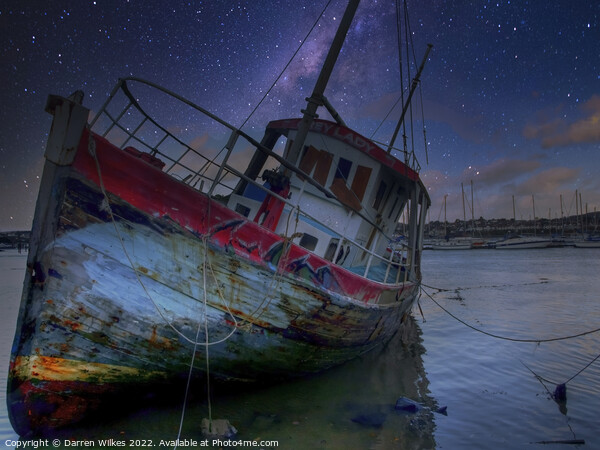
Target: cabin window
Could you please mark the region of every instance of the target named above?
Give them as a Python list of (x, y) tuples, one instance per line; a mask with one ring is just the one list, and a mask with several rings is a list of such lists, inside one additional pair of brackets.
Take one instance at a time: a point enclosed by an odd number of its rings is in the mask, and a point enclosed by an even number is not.
[(396, 217), (394, 221), (395, 222), (397, 223), (399, 221), (402, 214), (404, 210), (405, 202), (401, 202), (403, 203), (401, 204), (397, 214), (396, 213)]
[(372, 170), (371, 168), (359, 165), (358, 164), (352, 183), (351, 189), (355, 194), (358, 200), (362, 202), (366, 189)]
[(237, 203), (235, 209), (236, 212), (246, 217), (248, 217), (250, 212), (250, 208), (246, 206), (239, 203)]
[(306, 249), (313, 252), (316, 247), (318, 240), (318, 238), (306, 233), (304, 233), (301, 238), (299, 244), (301, 246)]
[(386, 191), (387, 187), (386, 183), (382, 180), (379, 185), (374, 201), (372, 206), (375, 210), (379, 210)]
[(348, 180), (352, 163), (351, 161), (340, 157), (339, 160), (334, 178), (340, 178), (344, 180)]
[(388, 218), (389, 219), (391, 218), (394, 211), (398, 202), (398, 197), (395, 197), (393, 205), (390, 209), (389, 211)]
[(310, 175), (314, 168), (314, 173), (313, 177), (320, 185), (325, 186), (333, 159), (333, 155), (328, 152), (320, 150), (311, 145), (312, 146), (305, 146), (299, 167), (304, 172), (309, 175)]
[(398, 212), (396, 214), (394, 222), (398, 222), (403, 211), (406, 199), (406, 196), (402, 187), (397, 188), (397, 196), (394, 203), (394, 206), (390, 212), (390, 217), (389, 215), (390, 218), (392, 214), (399, 201), (400, 201)]
[(332, 261), (336, 251), (339, 240), (340, 239), (332, 239), (329, 244), (327, 249), (324, 255), (324, 259), (331, 261)]

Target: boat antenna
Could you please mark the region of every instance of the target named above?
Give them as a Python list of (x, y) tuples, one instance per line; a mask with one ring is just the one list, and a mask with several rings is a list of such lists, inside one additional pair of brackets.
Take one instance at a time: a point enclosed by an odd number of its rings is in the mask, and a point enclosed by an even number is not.
[(299, 125), (297, 133), (289, 152), (288, 159), (290, 162), (295, 163), (304, 145), (304, 142), (314, 119), (318, 117), (316, 113), (318, 107), (323, 105), (323, 94), (338, 57), (359, 3), (359, 0), (350, 0), (328, 53), (320, 73), (311, 96), (307, 99), (307, 105), (306, 109), (302, 110), (303, 116)]

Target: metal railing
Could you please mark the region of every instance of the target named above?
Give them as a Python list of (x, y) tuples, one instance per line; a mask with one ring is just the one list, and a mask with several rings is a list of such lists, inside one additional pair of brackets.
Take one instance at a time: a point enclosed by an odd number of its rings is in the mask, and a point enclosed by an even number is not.
[[(397, 284), (408, 280), (412, 248), (406, 246), (399, 252), (393, 249), (388, 256), (380, 255), (333, 229), (294, 203), (244, 175), (242, 168), (236, 168), (232, 162), (237, 152), (257, 149), (267, 154), (269, 158), (302, 176), (332, 201), (339, 202), (334, 196), (310, 177), (288, 162), (275, 152), (263, 146), (253, 138), (205, 109), (158, 85), (141, 79), (132, 77), (120, 79), (103, 106), (90, 122), (91, 130), (122, 149), (132, 146), (165, 162), (164, 171), (189, 186), (208, 195), (217, 200), (225, 200), (234, 190), (240, 179), (285, 203), (289, 208), (289, 214), (295, 214), (316, 222), (321, 226), (339, 237), (339, 242), (354, 247), (355, 253), (362, 252), (369, 256), (364, 266), (346, 268), (366, 278), (388, 284)], [(198, 148), (198, 134), (190, 133), (187, 138), (180, 136), (188, 130), (175, 123), (161, 125), (160, 115), (169, 116), (167, 104), (155, 105), (156, 111), (150, 112), (131, 91), (128, 82), (140, 84), (185, 105), (209, 120), (202, 122), (214, 131), (220, 126), (221, 145), (217, 152), (214, 147), (210, 157)], [(362, 218), (378, 229), (380, 238), (391, 240), (377, 225), (360, 213), (355, 211)]]

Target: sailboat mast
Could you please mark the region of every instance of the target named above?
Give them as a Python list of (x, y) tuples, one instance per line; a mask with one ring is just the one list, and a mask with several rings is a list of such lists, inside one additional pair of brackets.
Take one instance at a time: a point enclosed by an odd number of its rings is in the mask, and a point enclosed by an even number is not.
[(444, 227), (445, 237), (449, 236), (448, 235), (447, 228), (447, 222), (446, 207), (447, 193), (444, 197)]
[(475, 231), (474, 210), (474, 197), (473, 182), (474, 181), (470, 180), (471, 186), (471, 201), (472, 229), (472, 234), (474, 237)]
[(562, 194), (560, 194), (560, 200), (561, 218), (561, 235), (564, 235), (564, 218), (563, 203)]
[(464, 187), (462, 181), (461, 183), (462, 200), (463, 212), (463, 223), (464, 221), (465, 233), (467, 229), (466, 218), (465, 200)]
[(536, 221), (535, 204), (534, 196), (532, 193), (532, 198), (533, 214), (534, 232), (534, 237), (536, 234)]
[(318, 78), (311, 96), (307, 100), (307, 105), (306, 109), (302, 110), (303, 116), (298, 128), (296, 136), (289, 152), (288, 159), (290, 162), (295, 163), (304, 144), (305, 139), (314, 120), (317, 116), (316, 112), (319, 106), (323, 105), (323, 94), (328, 82), (338, 57), (354, 16), (360, 0), (350, 0), (328, 53)]

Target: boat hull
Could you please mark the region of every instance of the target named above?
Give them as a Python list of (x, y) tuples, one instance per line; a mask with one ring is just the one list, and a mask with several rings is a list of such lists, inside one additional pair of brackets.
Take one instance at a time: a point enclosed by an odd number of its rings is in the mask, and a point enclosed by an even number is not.
[[(238, 381), (264, 381), (311, 374), (338, 365), (388, 341), (397, 331), (404, 316), (409, 313), (419, 289), (416, 280), (400, 285), (388, 285), (364, 279), (310, 253), (170, 177), (144, 161), (84, 132), (72, 165), (50, 168), (42, 186), (51, 187), (44, 205), (39, 204), (9, 372), (7, 401), (11, 423), (19, 435), (41, 434), (73, 422), (99, 406), (106, 395), (176, 383), (188, 375), (192, 362), (198, 374), (206, 374), (207, 362), (212, 377)], [(88, 151), (90, 139), (95, 141), (96, 157)]]
[(515, 240), (508, 239), (510, 240), (496, 242), (495, 249), (531, 249), (546, 248), (550, 246), (552, 242), (547, 239), (513, 239)]
[(580, 248), (600, 248), (600, 240), (585, 240), (583, 241), (576, 241), (574, 244), (575, 247)]

